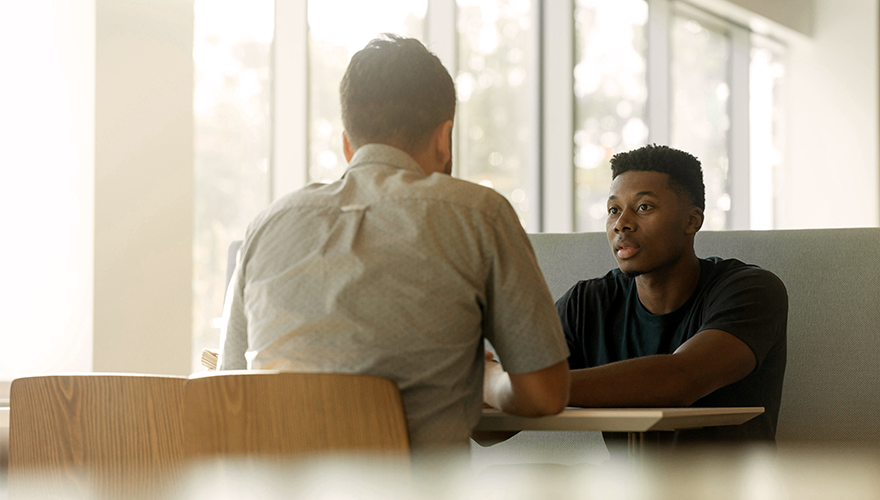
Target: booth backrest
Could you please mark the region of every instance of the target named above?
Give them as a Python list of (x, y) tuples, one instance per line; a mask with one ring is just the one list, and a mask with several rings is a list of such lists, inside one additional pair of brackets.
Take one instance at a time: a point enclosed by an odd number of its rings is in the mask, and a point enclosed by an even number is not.
[[(880, 263), (870, 260), (880, 253), (880, 228), (701, 232), (696, 237), (695, 247), (699, 257), (720, 256), (758, 265), (775, 273), (785, 283), (789, 298), (788, 333), (788, 357), (777, 434), (780, 447), (787, 443), (847, 443), (880, 446)], [(558, 298), (579, 280), (601, 276), (616, 266), (604, 233), (575, 233), (571, 234), (530, 234), (538, 260), (554, 298)]]

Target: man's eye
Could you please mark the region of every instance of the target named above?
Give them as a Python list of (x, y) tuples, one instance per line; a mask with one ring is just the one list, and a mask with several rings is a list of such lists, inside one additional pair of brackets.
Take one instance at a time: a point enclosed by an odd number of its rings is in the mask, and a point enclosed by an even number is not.
[(618, 211), (619, 210), (615, 207), (609, 207), (608, 209), (608, 213), (614, 215), (612, 214), (616, 214)]
[(638, 206), (638, 210), (641, 211), (646, 211), (650, 208), (649, 205), (645, 204), (641, 204)]

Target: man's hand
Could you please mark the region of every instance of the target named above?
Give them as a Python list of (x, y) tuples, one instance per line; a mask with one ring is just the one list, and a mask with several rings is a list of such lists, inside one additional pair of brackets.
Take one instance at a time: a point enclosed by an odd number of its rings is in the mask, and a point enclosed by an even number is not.
[(499, 370), (503, 372), (499, 362), (494, 357), (494, 355), (491, 351), (485, 350), (485, 362), (484, 375), (483, 394), (484, 408), (497, 408), (488, 402), (486, 388), (490, 381), (500, 374), (494, 373), (490, 374), (490, 370)]

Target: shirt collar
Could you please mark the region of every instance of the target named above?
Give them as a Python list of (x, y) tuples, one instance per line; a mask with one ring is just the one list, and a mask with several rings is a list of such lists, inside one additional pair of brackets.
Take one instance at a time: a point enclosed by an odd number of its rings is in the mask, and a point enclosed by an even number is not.
[(415, 172), (424, 176), (426, 175), (420, 166), (409, 154), (395, 147), (383, 144), (366, 144), (356, 150), (346, 170), (347, 171), (357, 168), (379, 163), (401, 169)]

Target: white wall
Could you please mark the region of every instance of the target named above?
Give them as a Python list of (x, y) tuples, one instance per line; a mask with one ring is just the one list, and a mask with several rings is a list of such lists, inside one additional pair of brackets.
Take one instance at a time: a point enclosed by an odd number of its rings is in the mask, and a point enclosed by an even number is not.
[(877, 226), (880, 221), (878, 162), (878, 109), (878, 8), (876, 0), (816, 0), (814, 34), (810, 39), (796, 38), (791, 42), (788, 78), (788, 110), (787, 123), (789, 140), (786, 145), (785, 202), (779, 215), (782, 228)]
[(50, 372), (114, 371), (189, 374), (192, 330), (193, 136), (192, 0), (30, 0), (26, 2), (0, 2), (0, 182), (0, 318), (0, 380), (33, 373)]
[(94, 370), (179, 374), (191, 373), (192, 314), (193, 166), (193, 0), (96, 0), (95, 271)]
[(33, 0), (0, 2), (0, 137), (0, 315), (0, 379), (46, 371), (87, 371), (92, 369), (94, 194), (94, 160), (95, 0)]

